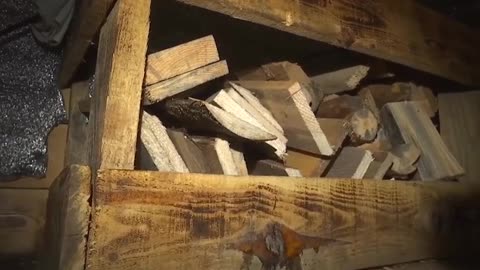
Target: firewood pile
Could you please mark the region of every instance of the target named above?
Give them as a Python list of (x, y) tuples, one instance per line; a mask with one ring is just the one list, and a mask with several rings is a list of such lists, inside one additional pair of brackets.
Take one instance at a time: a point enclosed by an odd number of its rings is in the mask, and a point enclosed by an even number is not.
[[(432, 119), (438, 113), (438, 103), (432, 89), (407, 82), (399, 82), (388, 85), (369, 85), (361, 82), (369, 73), (369, 67), (360, 65), (324, 74), (309, 76), (296, 63), (284, 62), (271, 63), (259, 67), (229, 74), (227, 61), (220, 59), (214, 38), (210, 35), (148, 56), (143, 99), (144, 108), (140, 132), (141, 143), (137, 160), (139, 168), (171, 172), (237, 175), (260, 175), (390, 180), (444, 180), (455, 179), (464, 174), (463, 169), (444, 144)], [(216, 89), (205, 89), (205, 83), (213, 80), (223, 80), (223, 86)]]

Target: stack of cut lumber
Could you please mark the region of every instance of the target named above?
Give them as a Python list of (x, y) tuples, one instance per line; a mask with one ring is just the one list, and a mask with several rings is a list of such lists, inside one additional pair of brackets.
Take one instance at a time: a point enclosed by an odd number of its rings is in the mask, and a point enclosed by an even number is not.
[(140, 169), (180, 172), (234, 175), (267, 175), (301, 177), (318, 177), (364, 179), (441, 180), (456, 179), (464, 174), (464, 170), (443, 142), (432, 118), (437, 115), (438, 105), (436, 97), (431, 89), (410, 83), (400, 82), (388, 85), (366, 84), (361, 81), (368, 75), (369, 68), (361, 65), (321, 74), (307, 75), (299, 65), (288, 62), (270, 63), (257, 68), (236, 72), (233, 81), (223, 77), (229, 73), (227, 62), (221, 61), (213, 36), (208, 36), (148, 56), (144, 92), (144, 105), (137, 162)]

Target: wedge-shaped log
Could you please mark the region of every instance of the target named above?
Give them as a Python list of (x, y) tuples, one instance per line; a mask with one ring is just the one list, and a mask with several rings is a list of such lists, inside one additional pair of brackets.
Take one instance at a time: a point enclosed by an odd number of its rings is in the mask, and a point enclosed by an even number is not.
[(339, 93), (355, 89), (364, 78), (368, 75), (369, 67), (361, 65), (357, 65), (359, 66), (355, 66), (338, 70), (332, 72), (321, 74), (311, 77), (311, 79), (315, 85), (317, 87), (326, 95)]
[(203, 101), (192, 99), (175, 99), (166, 101), (163, 108), (166, 114), (173, 118), (185, 127), (184, 128), (221, 134), (233, 137), (241, 138), (254, 141), (267, 141), (276, 139), (276, 136), (244, 121), (236, 116), (216, 106)]
[(327, 139), (310, 107), (299, 83), (292, 82), (272, 81), (239, 81), (234, 83), (253, 92), (263, 105), (268, 109), (283, 128), (288, 141), (286, 146), (316, 154), (331, 156), (334, 152)]

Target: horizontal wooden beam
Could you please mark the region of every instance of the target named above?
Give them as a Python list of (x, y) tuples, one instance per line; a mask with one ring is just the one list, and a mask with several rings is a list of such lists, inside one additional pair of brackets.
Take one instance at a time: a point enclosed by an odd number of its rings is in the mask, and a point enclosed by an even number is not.
[(193, 0), (177, 0), (181, 2), (219, 12), (236, 18), (261, 24), (319, 41), (387, 60), (468, 85), (480, 85), (480, 55), (477, 49), (480, 45), (480, 34), (448, 18), (422, 6), (413, 0), (398, 1), (384, 0), (375, 1), (301, 0), (297, 1), (285, 0), (231, 0), (215, 1)]
[(288, 269), (360, 269), (381, 265), (405, 262), (438, 256), (464, 255), (478, 250), (470, 247), (478, 242), (480, 198), (478, 190), (455, 183), (409, 183), (393, 181), (381, 181), (318, 179), (274, 177), (232, 177), (228, 176), (108, 170), (99, 171), (95, 188), (94, 205), (88, 247), (87, 269), (273, 269), (284, 267)]

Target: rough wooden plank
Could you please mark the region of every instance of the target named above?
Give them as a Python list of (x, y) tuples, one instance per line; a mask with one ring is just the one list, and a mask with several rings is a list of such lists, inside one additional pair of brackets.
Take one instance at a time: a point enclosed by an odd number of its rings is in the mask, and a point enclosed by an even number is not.
[(46, 211), (46, 206), (48, 194), (48, 190), (42, 189), (10, 189), (0, 189), (0, 236), (1, 240), (0, 249), (0, 253), (2, 257), (17, 256), (24, 256), (38, 253), (42, 244), (43, 238), (43, 233)]
[(221, 61), (214, 63), (183, 74), (172, 78), (146, 87), (144, 91), (144, 97), (143, 104), (146, 105), (157, 103), (169, 97), (176, 95), (212, 80), (228, 74), (228, 66), (226, 61)]
[(167, 129), (168, 135), (180, 155), (188, 168), (189, 172), (194, 173), (209, 173), (210, 169), (207, 163), (208, 162), (203, 155), (200, 149), (188, 135), (180, 131), (173, 130), (171, 129)]
[(371, 162), (363, 178), (365, 179), (382, 180), (393, 165), (394, 158), (392, 154), (388, 152), (374, 152), (373, 155), (374, 160)]
[(46, 231), (45, 235), (47, 240), (41, 263), (41, 269), (56, 270), (68, 269), (75, 270), (81, 270), (85, 269), (87, 235), (90, 218), (91, 176), (90, 167), (74, 165), (65, 169), (58, 177), (52, 185), (49, 191), (48, 199)]
[(203, 101), (192, 99), (173, 99), (165, 102), (164, 107), (165, 113), (177, 121), (177, 124), (181, 124), (184, 128), (208, 132), (212, 132), (216, 136), (220, 134), (236, 138), (241, 138), (254, 141), (267, 141), (275, 139), (275, 135), (268, 132), (246, 122), (234, 115), (216, 106)]
[(188, 42), (166, 50), (151, 54), (147, 58), (147, 62), (144, 86), (151, 85), (161, 81), (166, 80), (216, 62), (220, 60), (215, 42), (214, 37), (211, 35)]
[(93, 1), (83, 0), (81, 3), (78, 13), (73, 19), (69, 36), (66, 42), (62, 66), (59, 77), (59, 83), (61, 87), (67, 87), (72, 80), (79, 67), (83, 62), (88, 49), (94, 42), (95, 38), (116, 0), (97, 0)]
[[(99, 171), (96, 189), (94, 216), (90, 232), (87, 269), (260, 269), (272, 269), (290, 265), (292, 269), (362, 269), (381, 265), (405, 262), (438, 256), (449, 257), (458, 255), (477, 254), (478, 227), (479, 191), (456, 183), (407, 183), (396, 181), (381, 181), (286, 178), (282, 177), (237, 177), (127, 171)], [(458, 216), (470, 218), (468, 223), (464, 219)]]
[(161, 121), (155, 116), (143, 111), (140, 134), (141, 142), (145, 148), (158, 171), (171, 172), (182, 172), (187, 173), (189, 171), (184, 161), (178, 152), (170, 138), (165, 127), (163, 125)]
[(70, 106), (68, 132), (67, 148), (66, 151), (65, 162), (66, 166), (75, 164), (80, 165), (85, 165), (89, 164), (90, 149), (88, 146), (88, 119), (84, 113), (80, 109), (80, 102), (88, 99), (89, 95), (89, 90), (88, 81), (72, 84), (72, 90), (70, 96)]
[(319, 1), (303, 0), (299, 1), (283, 0), (272, 1), (243, 0), (208, 1), (198, 0), (177, 0), (181, 2), (219, 12), (240, 19), (261, 24), (312, 39), (391, 61), (462, 83), (475, 85), (480, 84), (480, 56), (477, 49), (480, 45), (480, 37), (476, 32), (463, 25), (424, 7), (412, 0), (400, 1), (383, 0), (379, 1)]
[(120, 0), (116, 4), (103, 27), (100, 34), (99, 46), (97, 59), (95, 88), (92, 101), (92, 108), (90, 116), (92, 146), (91, 165), (92, 169), (103, 168), (134, 169), (134, 164), (140, 113), (140, 107), (145, 67), (145, 61), (149, 29), (150, 0)]
[(400, 102), (386, 104), (381, 113), (383, 126), (389, 138), (413, 144), (421, 150), (421, 156), (418, 163), (418, 169), (422, 180), (435, 180), (454, 179), (464, 174), (464, 170), (460, 165), (441, 139), (440, 135), (426, 113), (415, 104), (407, 102)]
[(325, 176), (332, 178), (363, 179), (370, 165), (374, 159), (371, 152), (360, 148), (352, 147), (344, 147), (341, 151), (339, 155), (333, 163), (333, 165)]
[(304, 151), (329, 156), (333, 155), (334, 152), (313, 113), (304, 94), (301, 90), (301, 85), (295, 82), (271, 81), (239, 81), (235, 83), (253, 92), (258, 98), (264, 107), (268, 109), (283, 128), (288, 141), (287, 146)]
[(351, 67), (331, 72), (318, 75), (311, 77), (311, 79), (320, 90), (326, 95), (339, 93), (355, 89), (361, 81), (362, 79), (366, 77), (370, 68), (362, 65), (360, 65)]
[(464, 169), (466, 173), (464, 177), (460, 177), (461, 182), (476, 183), (480, 180), (480, 122), (478, 118), (480, 115), (480, 91), (471, 92), (440, 94), (439, 99), (440, 123), (441, 136), (448, 148)]
[(324, 132), (327, 140), (333, 149), (335, 151), (339, 150), (347, 137), (349, 132), (347, 124), (344, 120), (340, 119), (335, 119), (321, 118), (316, 120), (318, 121), (320, 126)]

